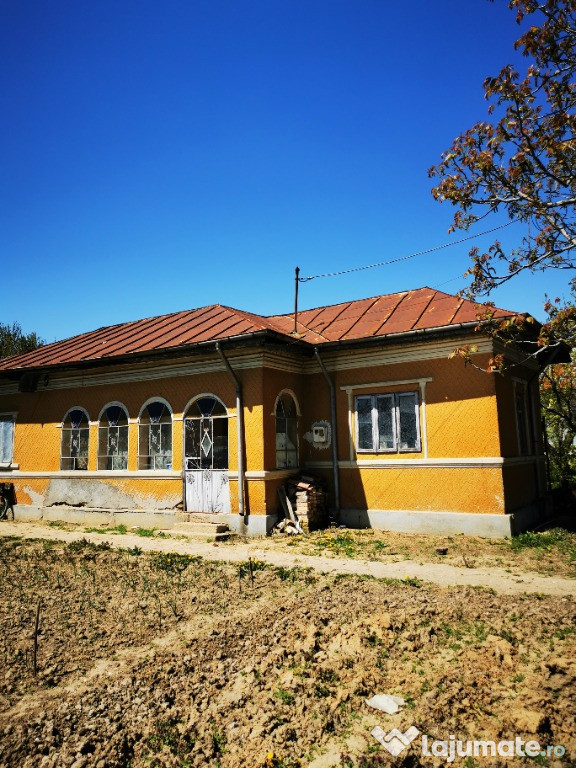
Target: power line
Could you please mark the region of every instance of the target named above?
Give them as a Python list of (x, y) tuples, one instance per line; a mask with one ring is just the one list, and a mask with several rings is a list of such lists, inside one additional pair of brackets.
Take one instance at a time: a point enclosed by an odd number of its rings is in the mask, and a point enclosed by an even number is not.
[(448, 248), (485, 235), (507, 227), (516, 222), (515, 219), (507, 223), (482, 232), (477, 234), (468, 236), (457, 241), (451, 242), (422, 251), (387, 261), (380, 262), (375, 264), (352, 268), (336, 272), (326, 273), (305, 277), (298, 277), (298, 282), (305, 282), (320, 278), (334, 277), (392, 264), (411, 259), (415, 257), (429, 254), (443, 249)]

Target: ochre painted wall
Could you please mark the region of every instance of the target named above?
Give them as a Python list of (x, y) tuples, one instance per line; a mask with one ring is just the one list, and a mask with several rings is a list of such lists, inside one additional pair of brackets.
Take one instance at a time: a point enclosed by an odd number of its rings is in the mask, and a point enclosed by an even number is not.
[(376, 469), (368, 468), (344, 468), (340, 470), (342, 507), (352, 509), (441, 511), (500, 514), (504, 512), (504, 496), (501, 468), (437, 467), (401, 467)]
[[(463, 365), (462, 359), (425, 360), (373, 368), (339, 371), (336, 377), (339, 429), (339, 459), (349, 459), (348, 420), (348, 404), (347, 393), (339, 388), (362, 384), (431, 378), (425, 388), (428, 453), (430, 458), (456, 458), (495, 457), (500, 456), (500, 450), (494, 376)], [(354, 409), (354, 396), (358, 394), (374, 394), (399, 391), (419, 391), (418, 382), (395, 386), (384, 385), (367, 389), (353, 390), (352, 408)], [(422, 458), (422, 452), (416, 453), (386, 454), (386, 459), (401, 458)], [(358, 455), (365, 459), (378, 457), (363, 453)]]
[[(502, 513), (535, 499), (534, 473), (528, 465), (503, 471), (498, 467), (346, 467), (350, 461), (375, 462), (424, 459), (424, 453), (350, 454), (348, 393), (340, 388), (372, 383), (376, 386), (352, 391), (352, 412), (355, 395), (402, 391), (421, 391), (417, 383), (392, 386), (386, 382), (408, 379), (432, 378), (425, 384), (428, 458), (479, 460), (518, 455), (512, 381), (497, 375), (490, 375), (463, 365), (462, 360), (441, 358), (367, 367), (363, 364), (329, 371), (336, 390), (338, 427), (337, 434), (342, 507), (358, 509), (400, 509)], [(238, 483), (234, 473), (238, 468), (235, 387), (225, 370), (169, 378), (91, 386), (88, 375), (83, 386), (72, 389), (48, 389), (34, 393), (0, 396), (0, 411), (17, 411), (14, 460), (22, 473), (60, 473), (61, 420), (72, 406), (87, 409), (91, 421), (88, 481), (102, 483), (134, 500), (134, 508), (161, 506), (175, 507), (182, 502), (183, 420), (189, 402), (198, 395), (210, 393), (222, 400), (229, 413), (229, 461), (232, 508), (237, 509)], [(298, 436), (300, 466), (325, 477), (331, 490), (331, 448), (314, 446), (311, 440), (312, 423), (330, 420), (329, 388), (322, 373), (287, 372), (270, 367), (235, 369), (243, 387), (248, 507), (252, 515), (278, 512), (277, 488), (285, 482), (286, 474), (276, 468), (274, 403), (283, 390), (292, 391), (299, 405)], [(173, 411), (173, 477), (137, 474), (138, 419), (143, 403), (157, 397), (167, 400)], [(109, 402), (120, 402), (129, 410), (130, 430), (128, 478), (97, 473), (98, 417)], [(54, 492), (50, 477), (21, 477), (12, 472), (19, 502), (37, 504)], [(342, 351), (340, 359), (350, 366), (355, 358), (349, 351)], [(82, 477), (82, 472), (72, 473), (74, 481)], [(480, 367), (486, 360), (478, 355)], [(505, 510), (504, 489), (508, 498)]]

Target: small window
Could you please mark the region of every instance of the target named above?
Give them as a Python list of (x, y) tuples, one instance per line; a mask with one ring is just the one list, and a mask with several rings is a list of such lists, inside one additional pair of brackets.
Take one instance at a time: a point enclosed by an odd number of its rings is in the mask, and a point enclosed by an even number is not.
[(78, 407), (77, 409), (71, 409), (67, 414), (62, 424), (61, 457), (61, 470), (87, 470), (88, 466), (89, 431), (89, 423), (87, 413)]
[(356, 396), (356, 412), (357, 450), (367, 452), (416, 452), (421, 451), (419, 421), (419, 401), (417, 392)]
[(10, 464), (13, 459), (14, 433), (15, 417), (11, 414), (0, 415), (0, 463), (5, 464)]
[(294, 400), (289, 394), (283, 393), (278, 399), (276, 407), (276, 468), (290, 468), (298, 466), (297, 414), (296, 407)]
[(123, 406), (119, 405), (109, 405), (102, 414), (99, 427), (99, 445), (98, 470), (126, 470), (128, 465), (128, 415)]
[(139, 428), (139, 469), (150, 470), (172, 469), (172, 421), (170, 409), (163, 402), (153, 402), (146, 406), (141, 414)]

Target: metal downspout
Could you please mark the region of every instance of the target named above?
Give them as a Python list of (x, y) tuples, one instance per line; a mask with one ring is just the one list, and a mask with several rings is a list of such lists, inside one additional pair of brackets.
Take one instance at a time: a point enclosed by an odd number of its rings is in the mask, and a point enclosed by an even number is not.
[(241, 384), (231, 367), (229, 362), (217, 341), (216, 346), (216, 350), (220, 356), (229, 374), (235, 385), (236, 395), (237, 425), (238, 476), (238, 507), (240, 516), (246, 516), (244, 492), (245, 484), (244, 453), (244, 430), (243, 407), (242, 389)]
[(337, 433), (336, 400), (334, 384), (330, 378), (323, 362), (321, 358), (317, 347), (314, 347), (314, 353), (330, 389), (330, 404), (332, 428), (332, 454), (333, 476), (334, 489), (335, 509), (336, 518), (339, 519), (340, 511), (340, 491), (338, 462)]

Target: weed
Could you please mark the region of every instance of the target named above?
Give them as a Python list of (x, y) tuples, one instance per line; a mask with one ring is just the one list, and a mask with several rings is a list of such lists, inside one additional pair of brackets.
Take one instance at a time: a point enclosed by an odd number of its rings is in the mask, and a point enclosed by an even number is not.
[(197, 556), (188, 555), (173, 553), (164, 553), (158, 552), (152, 554), (152, 564), (155, 569), (169, 573), (182, 573), (192, 564), (196, 564), (200, 562), (201, 558)]
[(324, 668), (319, 670), (318, 675), (321, 681), (327, 683), (331, 683), (333, 684), (339, 681), (340, 679), (336, 672), (329, 668)]
[(556, 551), (568, 557), (570, 561), (576, 562), (576, 534), (560, 528), (555, 528), (548, 531), (538, 532), (529, 531), (520, 534), (510, 540), (510, 546), (513, 551), (520, 551), (524, 549), (536, 549), (549, 552)]
[(89, 527), (83, 530), (87, 533), (103, 533), (117, 535), (122, 535), (127, 533), (127, 528), (124, 524), (120, 524), (114, 527)]
[(243, 561), (239, 563), (237, 567), (238, 571), (238, 577), (243, 578), (249, 575), (253, 575), (257, 571), (266, 569), (268, 566), (266, 562), (251, 558), (247, 561)]
[(98, 551), (107, 551), (111, 549), (110, 543), (105, 541), (97, 544), (83, 537), (84, 538), (66, 544), (66, 549), (71, 552), (82, 552), (87, 550)]
[(147, 739), (147, 746), (155, 752), (160, 752), (164, 746), (168, 748), (171, 754), (181, 759), (189, 755), (193, 750), (196, 740), (195, 734), (186, 733), (180, 730), (178, 721), (174, 718), (167, 718), (169, 719), (158, 721), (155, 725), (154, 729)]
[(561, 640), (565, 640), (568, 637), (576, 632), (576, 628), (572, 626), (567, 626), (560, 629), (554, 632), (553, 637)]
[(284, 703), (290, 705), (294, 703), (295, 699), (294, 695), (285, 689), (279, 688), (274, 694), (275, 697)]
[(215, 728), (214, 727), (211, 733), (213, 756), (220, 756), (226, 753), (226, 749), (227, 741), (226, 736)]
[(297, 758), (285, 758), (271, 750), (267, 755), (264, 762), (262, 764), (261, 768), (301, 768), (302, 762)]

